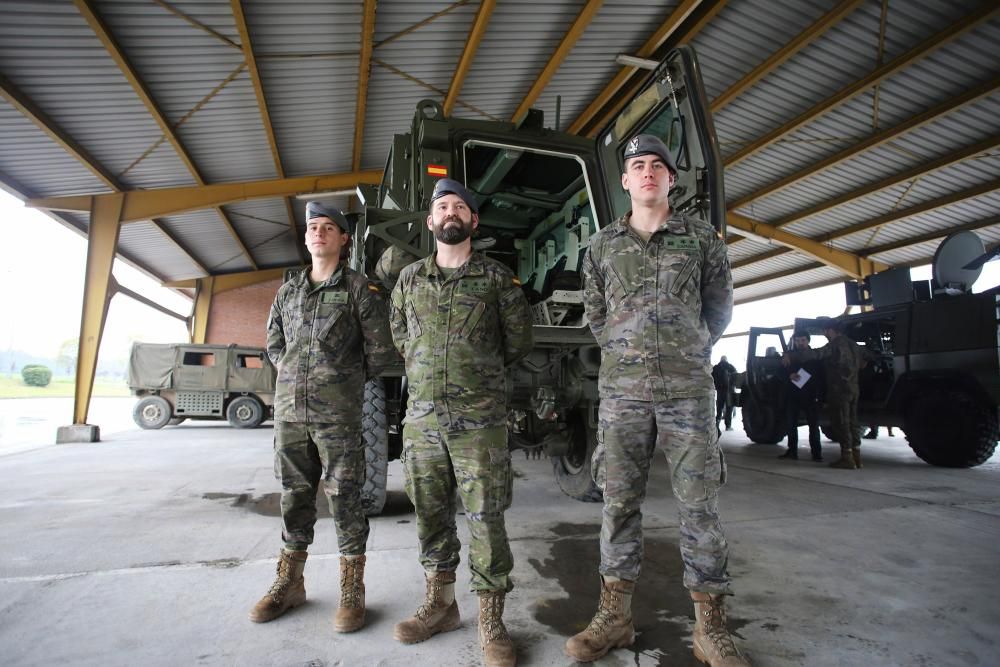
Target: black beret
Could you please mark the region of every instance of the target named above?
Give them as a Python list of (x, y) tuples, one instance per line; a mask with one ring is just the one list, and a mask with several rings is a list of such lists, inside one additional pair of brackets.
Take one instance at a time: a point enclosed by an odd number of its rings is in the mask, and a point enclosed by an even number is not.
[(666, 145), (658, 137), (648, 134), (641, 134), (635, 136), (629, 140), (624, 149), (623, 156), (625, 161), (631, 158), (649, 154), (654, 154), (661, 158), (675, 176), (677, 172), (676, 162)]
[(447, 194), (454, 194), (461, 198), (473, 213), (478, 213), (478, 209), (476, 201), (472, 194), (460, 183), (455, 180), (447, 178), (442, 178), (436, 182), (430, 201), (432, 202), (441, 197)]
[(309, 201), (306, 207), (306, 217), (307, 221), (319, 217), (326, 217), (334, 222), (345, 232), (349, 234), (353, 233), (352, 226), (340, 210), (317, 201)]

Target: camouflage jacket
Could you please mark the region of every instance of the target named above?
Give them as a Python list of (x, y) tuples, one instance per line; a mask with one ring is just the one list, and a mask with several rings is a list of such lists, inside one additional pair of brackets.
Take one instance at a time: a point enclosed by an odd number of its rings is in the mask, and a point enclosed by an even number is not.
[(385, 294), (382, 288), (349, 268), (341, 266), (324, 282), (314, 287), (310, 285), (307, 268), (292, 277), (280, 287), (271, 308), (267, 326), (267, 352), (278, 371), (274, 407), (275, 419), (281, 421), (338, 424), (360, 423), (365, 380), (397, 361), (387, 325), (388, 317)]
[(394, 342), (404, 357), (409, 389), (408, 420), (420, 419), (434, 413), (441, 429), (450, 432), (505, 425), (507, 395), (505, 367), (525, 356), (532, 349), (533, 339), (531, 312), (519, 282), (505, 266), (478, 253), (473, 253), (470, 260), (446, 279), (436, 263), (434, 254), (403, 269), (392, 292), (390, 318)]
[(649, 401), (708, 395), (714, 390), (710, 352), (732, 318), (733, 286), (726, 246), (709, 224), (674, 214), (645, 242), (628, 224), (631, 212), (600, 231), (591, 240), (583, 265), (584, 303), (591, 330), (602, 349), (599, 388), (600, 397)]
[(862, 349), (850, 337), (840, 334), (823, 347), (816, 349), (789, 351), (789, 357), (793, 363), (800, 363), (823, 360), (828, 400), (857, 396), (859, 390), (858, 377), (860, 368), (864, 365)]

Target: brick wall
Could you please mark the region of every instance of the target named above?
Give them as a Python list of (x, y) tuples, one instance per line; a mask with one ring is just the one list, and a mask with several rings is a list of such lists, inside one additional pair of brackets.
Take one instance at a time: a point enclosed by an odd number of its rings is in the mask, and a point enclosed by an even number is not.
[(215, 294), (212, 299), (208, 327), (206, 334), (206, 342), (217, 344), (235, 344), (264, 347), (266, 343), (266, 324), (270, 306), (282, 282), (279, 278), (274, 280)]

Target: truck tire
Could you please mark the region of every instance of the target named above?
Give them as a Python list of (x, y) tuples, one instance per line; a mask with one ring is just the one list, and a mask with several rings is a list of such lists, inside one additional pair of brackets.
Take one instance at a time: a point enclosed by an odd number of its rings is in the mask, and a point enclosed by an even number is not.
[(585, 502), (602, 502), (603, 493), (593, 480), (592, 471), (592, 457), (597, 445), (597, 436), (596, 429), (590, 425), (586, 408), (576, 410), (572, 418), (570, 451), (567, 455), (551, 457), (554, 473), (558, 484), (563, 493), (572, 498)]
[(382, 378), (375, 378), (365, 383), (362, 420), (362, 436), (365, 458), (365, 480), (362, 491), (362, 502), (366, 515), (371, 516), (380, 514), (384, 507), (386, 500), (388, 453), (388, 432), (385, 387)]
[(741, 410), (741, 415), (745, 432), (748, 438), (755, 443), (773, 445), (778, 443), (786, 437), (784, 425), (781, 420), (777, 419), (773, 406), (760, 403), (746, 386), (741, 393), (744, 398)]
[(231, 401), (228, 406), (226, 412), (227, 419), (234, 428), (249, 429), (258, 427), (264, 420), (264, 408), (258, 399), (252, 396), (239, 396)]
[(996, 408), (986, 404), (962, 389), (951, 387), (934, 387), (918, 392), (906, 407), (903, 428), (910, 447), (919, 458), (932, 465), (957, 468), (978, 466), (988, 460), (994, 453), (1000, 433)]
[(172, 410), (170, 403), (165, 399), (160, 396), (147, 396), (136, 403), (133, 409), (133, 419), (137, 425), (144, 429), (159, 429), (166, 425), (171, 418)]

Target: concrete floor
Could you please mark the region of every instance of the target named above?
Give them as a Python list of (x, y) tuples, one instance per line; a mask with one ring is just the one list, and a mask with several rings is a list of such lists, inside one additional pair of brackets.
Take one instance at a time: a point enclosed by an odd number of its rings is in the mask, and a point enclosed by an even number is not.
[[(400, 463), (391, 463), (387, 512), (372, 521), (367, 582), (368, 626), (354, 635), (334, 635), (330, 620), (337, 601), (337, 555), (332, 519), (322, 513), (307, 569), (308, 603), (267, 625), (249, 623), (246, 612), (269, 587), (279, 546), (278, 485), (272, 476), (270, 426), (246, 433), (223, 425), (190, 423), (154, 432), (131, 430), (109, 435), (103, 443), (50, 446), (0, 455), (0, 662), (6, 665), (394, 665), (446, 667), (481, 663), (476, 634), (476, 599), (465, 590), (465, 559), (460, 574), (463, 627), (422, 644), (404, 647), (392, 639), (393, 624), (413, 612), (423, 592), (411, 508), (403, 493)], [(732, 626), (756, 665), (997, 665), (1000, 586), (996, 575), (1000, 525), (1000, 456), (971, 471), (933, 468), (914, 458), (901, 435), (866, 444), (866, 469), (842, 472), (806, 461), (777, 461), (783, 448), (749, 445), (740, 431), (723, 434), (730, 475), (720, 498), (737, 594), (730, 605)], [(520, 665), (570, 665), (561, 648), (567, 637), (586, 625), (596, 605), (599, 505), (575, 502), (558, 492), (548, 462), (515, 455), (515, 501), (507, 516), (514, 554), (517, 588), (508, 599), (506, 620), (518, 647)], [(693, 612), (681, 586), (675, 507), (660, 460), (645, 507), (646, 553), (643, 578), (633, 606), (639, 635), (634, 647), (611, 652), (599, 665), (694, 665), (689, 640)]]

